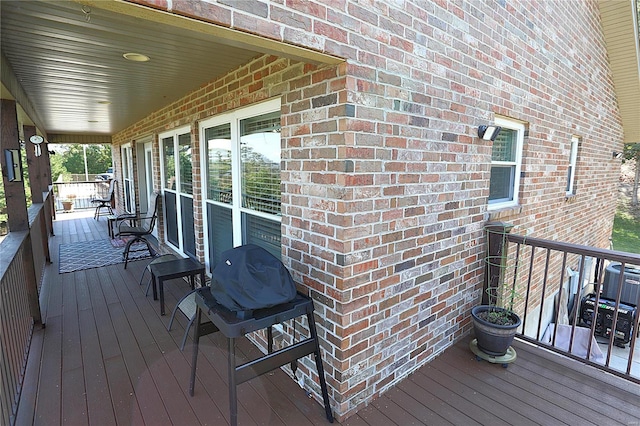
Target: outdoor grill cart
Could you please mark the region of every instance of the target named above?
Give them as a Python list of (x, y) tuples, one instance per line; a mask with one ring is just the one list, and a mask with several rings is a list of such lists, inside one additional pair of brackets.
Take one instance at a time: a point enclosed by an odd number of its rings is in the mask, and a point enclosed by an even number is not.
[[(207, 286), (196, 291), (197, 316), (194, 329), (193, 357), (189, 392), (193, 397), (200, 336), (220, 331), (224, 334), (228, 342), (228, 383), (229, 389), (230, 423), (233, 426), (237, 425), (237, 385), (310, 354), (314, 354), (327, 419), (333, 423), (333, 416), (330, 406), (313, 312), (314, 309), (312, 299), (298, 293), (292, 301), (269, 308), (256, 310), (248, 317), (240, 318), (232, 311), (217, 303)], [(276, 324), (306, 315), (311, 337), (274, 352), (272, 350), (271, 327)], [(261, 329), (268, 329), (269, 350), (267, 354), (259, 358), (236, 366), (235, 349), (235, 339), (249, 333)], [(209, 321), (202, 322), (203, 314)]]

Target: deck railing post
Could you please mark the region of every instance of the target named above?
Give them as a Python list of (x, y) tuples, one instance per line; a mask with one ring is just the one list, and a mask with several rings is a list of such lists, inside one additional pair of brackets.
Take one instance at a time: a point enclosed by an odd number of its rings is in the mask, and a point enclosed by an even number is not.
[(497, 289), (503, 278), (502, 276), (506, 261), (507, 245), (506, 235), (515, 227), (511, 224), (500, 222), (489, 222), (484, 226), (487, 236), (487, 252), (484, 283), (482, 299), (482, 304), (487, 304), (496, 299), (496, 295), (490, 295), (488, 289)]

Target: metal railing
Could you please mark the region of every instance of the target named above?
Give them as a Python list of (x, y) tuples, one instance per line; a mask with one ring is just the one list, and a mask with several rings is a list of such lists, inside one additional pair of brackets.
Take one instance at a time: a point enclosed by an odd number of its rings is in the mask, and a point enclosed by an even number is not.
[(71, 209), (85, 209), (96, 208), (95, 204), (91, 203), (91, 199), (108, 197), (110, 180), (97, 180), (95, 181), (67, 182), (57, 182), (53, 184), (55, 197), (55, 207), (56, 211), (63, 211)]
[(38, 293), (44, 276), (44, 269), (50, 258), (48, 242), (52, 231), (51, 190), (42, 204), (33, 204), (28, 210), (30, 227), (29, 231), (10, 232), (0, 244), (0, 307), (0, 424), (11, 425), (15, 423), (15, 417), (23, 380), (34, 325), (42, 322), (41, 318)]
[(517, 337), (640, 384), (640, 352), (635, 350), (640, 318), (636, 308), (640, 303), (640, 270), (634, 265), (640, 265), (640, 255), (524, 236), (510, 233), (510, 225), (495, 223), (487, 225), (488, 250), (484, 292), (489, 293), (497, 282), (513, 301), (513, 309), (523, 320)]

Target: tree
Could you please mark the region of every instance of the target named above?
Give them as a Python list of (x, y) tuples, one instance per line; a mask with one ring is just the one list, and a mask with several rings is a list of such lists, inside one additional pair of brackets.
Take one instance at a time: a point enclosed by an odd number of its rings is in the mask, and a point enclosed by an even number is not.
[[(90, 174), (97, 174), (105, 172), (112, 164), (111, 149), (110, 145), (94, 144), (86, 145), (87, 171)], [(63, 164), (68, 172), (74, 174), (82, 174), (85, 172), (84, 153), (83, 145), (79, 144), (65, 145), (64, 159)]]
[(52, 151), (55, 153), (49, 156), (51, 168), (51, 177), (53, 182), (58, 181), (59, 177), (66, 175), (69, 173), (64, 165), (64, 158), (62, 154), (58, 152)]

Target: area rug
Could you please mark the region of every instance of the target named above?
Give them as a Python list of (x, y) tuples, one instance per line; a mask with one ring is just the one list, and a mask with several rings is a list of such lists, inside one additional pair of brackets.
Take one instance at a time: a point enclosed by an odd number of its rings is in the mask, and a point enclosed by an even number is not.
[(112, 246), (116, 248), (124, 248), (128, 241), (134, 237), (119, 237), (110, 240)]
[[(124, 249), (121, 247), (114, 247), (110, 239), (79, 242), (59, 245), (59, 274), (66, 273), (116, 264), (120, 263), (124, 263), (123, 254)], [(132, 246), (128, 261), (132, 261), (151, 257), (151, 253), (146, 249), (145, 243), (137, 243)]]

